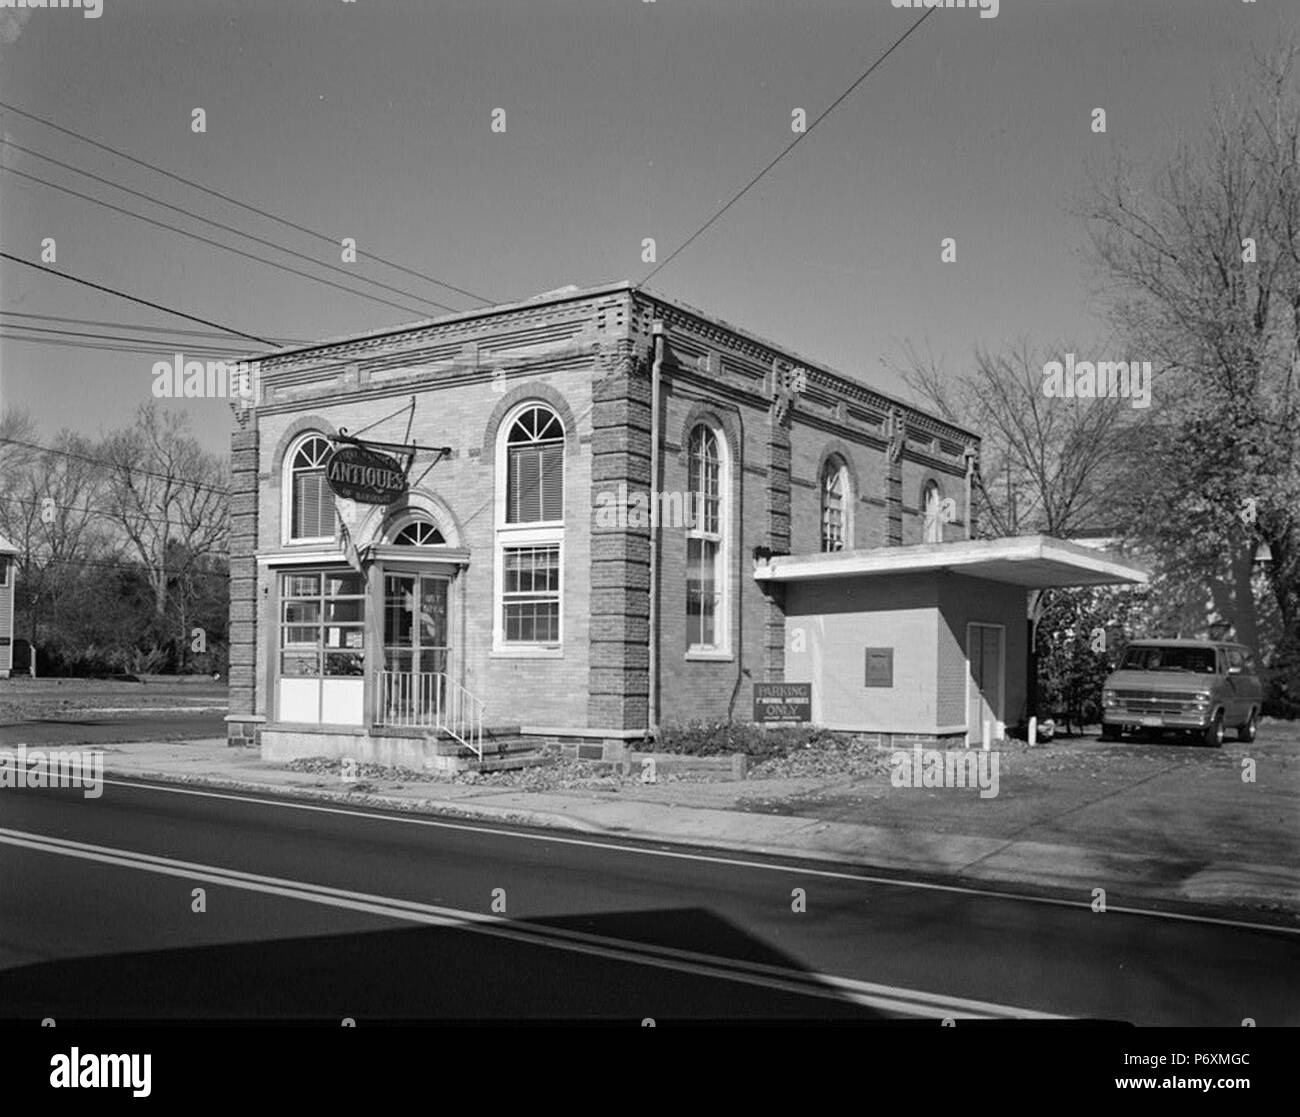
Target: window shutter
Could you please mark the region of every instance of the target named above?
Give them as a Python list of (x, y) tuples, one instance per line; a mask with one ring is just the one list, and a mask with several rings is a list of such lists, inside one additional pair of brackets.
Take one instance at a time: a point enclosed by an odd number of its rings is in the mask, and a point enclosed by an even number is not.
[(562, 518), (563, 500), (563, 446), (511, 448), (509, 452), (507, 488), (507, 523), (522, 523), (558, 520)]
[(318, 526), (318, 535), (333, 537), (336, 533), (336, 520), (335, 497), (334, 493), (327, 483), (323, 470), (317, 477), (318, 485), (318, 499), (320, 510), (320, 516)]
[(550, 522), (563, 519), (563, 444), (548, 446), (541, 450), (542, 497), (541, 518)]
[(518, 519), (522, 522), (533, 522), (540, 519), (541, 493), (540, 488), (540, 455), (535, 449), (529, 448), (518, 451), (518, 504), (519, 512)]
[(323, 471), (305, 471), (297, 474), (294, 479), (293, 538), (311, 538), (332, 536), (334, 532), (335, 509), (333, 492), (328, 488)]
[(315, 478), (312, 474), (304, 472), (295, 477), (293, 532), (294, 538), (309, 538), (317, 534), (315, 527), (319, 521), (319, 489), (314, 483)]

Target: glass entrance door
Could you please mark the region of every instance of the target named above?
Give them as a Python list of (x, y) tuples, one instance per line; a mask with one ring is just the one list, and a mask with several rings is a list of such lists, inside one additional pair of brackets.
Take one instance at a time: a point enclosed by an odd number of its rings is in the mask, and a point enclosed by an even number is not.
[(445, 577), (410, 574), (386, 574), (384, 589), (384, 701), (391, 724), (436, 725), (444, 704), (449, 660), (449, 579)]

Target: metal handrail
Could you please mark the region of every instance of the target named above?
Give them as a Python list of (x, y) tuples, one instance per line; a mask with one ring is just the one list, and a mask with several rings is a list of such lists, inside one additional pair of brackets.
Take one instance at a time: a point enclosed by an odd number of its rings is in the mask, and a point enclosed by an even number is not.
[(377, 726), (424, 728), (444, 732), (472, 752), (481, 760), (483, 756), (482, 734), (485, 704), (443, 672), (401, 672), (382, 670), (379, 674), (376, 721)]

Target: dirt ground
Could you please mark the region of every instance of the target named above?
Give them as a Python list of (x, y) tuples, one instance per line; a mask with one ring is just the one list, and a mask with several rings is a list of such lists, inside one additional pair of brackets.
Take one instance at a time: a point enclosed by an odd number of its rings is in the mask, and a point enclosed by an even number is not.
[(736, 805), (750, 810), (943, 833), (978, 834), (995, 838), (1085, 845), (1151, 856), (1215, 860), (1249, 851), (1253, 860), (1300, 869), (1300, 724), (1265, 720), (1253, 744), (1229, 740), (1218, 750), (1166, 741), (1136, 740), (1101, 742), (1095, 735), (1066, 738), (1032, 748), (1018, 741), (999, 751), (999, 780), (997, 797), (981, 798), (977, 790), (894, 787), (888, 775), (825, 784), (788, 794), (766, 795), (758, 784)]

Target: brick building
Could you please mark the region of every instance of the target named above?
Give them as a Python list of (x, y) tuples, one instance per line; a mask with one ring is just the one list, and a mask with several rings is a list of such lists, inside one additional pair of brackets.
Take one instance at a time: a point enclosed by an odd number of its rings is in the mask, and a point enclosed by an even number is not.
[[(582, 291), (570, 288), (523, 302), (282, 351), (261, 359), (257, 405), (242, 410), (232, 446), (231, 743), (259, 741), (265, 756), (331, 755), (409, 764), (475, 751), (505, 735), (562, 741), (586, 755), (610, 755), (663, 723), (750, 716), (755, 682), (811, 681), (814, 720), (839, 728), (927, 739), (965, 738), (981, 716), (1014, 720), (1023, 706), (1024, 585), (1140, 580), (1141, 574), (1064, 544), (975, 543), (970, 503), (979, 437), (700, 312), (626, 283)], [(406, 492), (387, 504), (361, 505), (335, 495), (324, 471), (345, 435), (416, 447)], [(987, 703), (969, 702), (971, 672)], [(941, 635), (949, 614), (963, 618), (951, 637)], [(961, 573), (933, 556), (961, 555)]]

